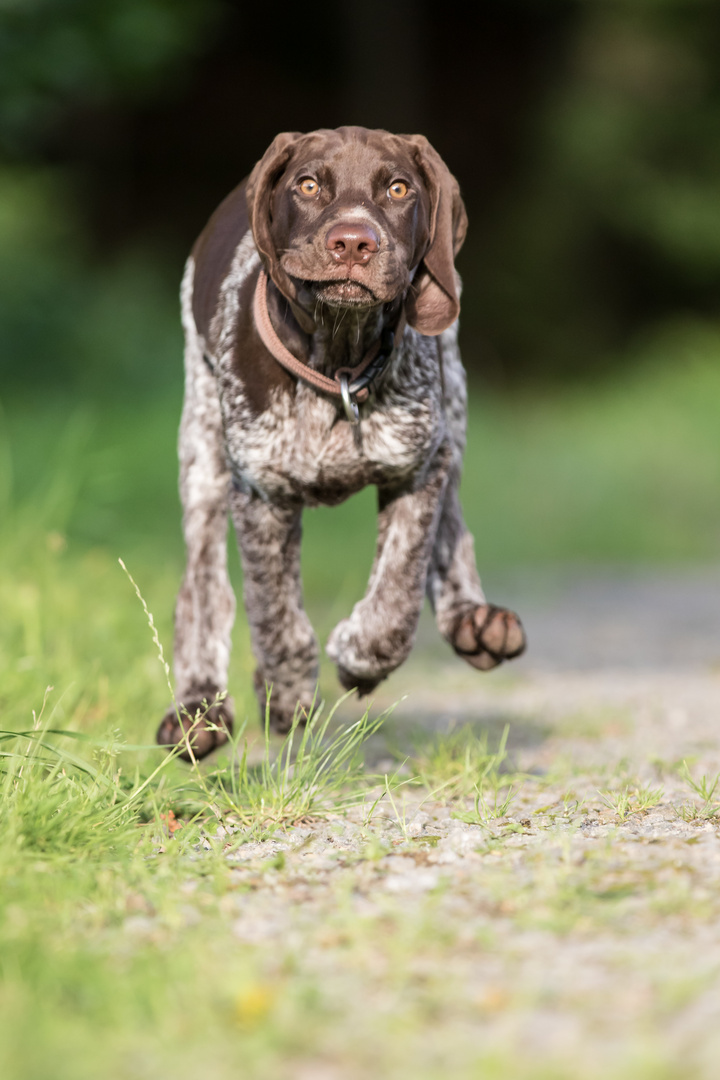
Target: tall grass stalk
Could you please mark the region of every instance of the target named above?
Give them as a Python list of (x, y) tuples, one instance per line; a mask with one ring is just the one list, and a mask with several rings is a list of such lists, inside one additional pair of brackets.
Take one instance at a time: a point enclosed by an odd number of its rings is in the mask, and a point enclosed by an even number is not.
[(337, 709), (349, 695), (345, 695), (324, 715), (323, 703), (310, 709), (306, 722), (302, 725), (298, 709), (290, 732), (278, 751), (274, 752), (269, 723), (269, 696), (266, 710), (263, 751), (259, 764), (250, 764), (246, 722), (242, 724), (236, 736), (230, 741), (231, 767), (218, 769), (207, 778), (212, 790), (214, 805), (222, 807), (245, 828), (268, 829), (297, 824), (316, 816), (342, 812), (364, 800), (369, 781), (364, 774), (363, 747), (379, 730), (391, 709), (371, 719), (369, 708), (361, 718), (350, 725), (333, 729), (333, 722)]

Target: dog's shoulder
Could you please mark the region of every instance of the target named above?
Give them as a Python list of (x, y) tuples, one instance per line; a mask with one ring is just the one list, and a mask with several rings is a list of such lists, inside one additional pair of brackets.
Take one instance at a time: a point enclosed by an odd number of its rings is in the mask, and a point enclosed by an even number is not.
[[(222, 285), (230, 274), (240, 246), (246, 237), (252, 241), (246, 195), (247, 180), (244, 180), (227, 196), (214, 212), (193, 247), (192, 256), (195, 268), (192, 307), (195, 324), (200, 335), (207, 340), (213, 318), (217, 311)], [(246, 255), (248, 262), (255, 252), (254, 242), (243, 245), (247, 250)]]

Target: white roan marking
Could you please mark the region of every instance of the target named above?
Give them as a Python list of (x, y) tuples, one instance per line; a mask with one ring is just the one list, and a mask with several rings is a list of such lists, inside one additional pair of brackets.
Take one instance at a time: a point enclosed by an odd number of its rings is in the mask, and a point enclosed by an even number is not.
[[(399, 490), (381, 513), (379, 547), (366, 596), (331, 635), (327, 651), (346, 672), (373, 683), (397, 666), (410, 651), (425, 586), (435, 606), (440, 631), (451, 641), (459, 614), (484, 602), (469, 536), (462, 520), (456, 495), (465, 436), (466, 381), (457, 346), (457, 324), (441, 335), (442, 362), (436, 341), (408, 328), (377, 393), (362, 407), (360, 427), (353, 429), (341, 418), (338, 405), (299, 380), (293, 392), (275, 390), (260, 416), (250, 408), (235, 361), (241, 290), (260, 262), (250, 231), (240, 241), (221, 289), (206, 341), (199, 336), (192, 314), (193, 260), (189, 259), (182, 285), (183, 323), (186, 335), (186, 395), (180, 438), (181, 482), (188, 564), (177, 607), (175, 665), (180, 698), (204, 687), (226, 689), (234, 599), (227, 576), (226, 539), (230, 468), (244, 488), (229, 499), (245, 562), (245, 597), (258, 667), (258, 691), (263, 705), (265, 680), (274, 682), (274, 704), (286, 721), (299, 698), (305, 705), (311, 699), (317, 668), (317, 645), (300, 602), (298, 508), (346, 495), (370, 483)], [(203, 350), (211, 351), (215, 376), (204, 363)]]

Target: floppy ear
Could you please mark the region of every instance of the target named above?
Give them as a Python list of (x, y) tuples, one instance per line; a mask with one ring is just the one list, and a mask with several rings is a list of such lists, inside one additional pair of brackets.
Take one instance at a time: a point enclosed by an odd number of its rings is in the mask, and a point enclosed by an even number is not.
[(280, 291), (292, 303), (295, 313), (296, 290), (290, 278), (281, 267), (270, 232), (272, 197), (276, 183), (280, 179), (293, 155), (297, 142), (303, 136), (297, 132), (288, 132), (277, 135), (263, 156), (253, 169), (247, 181), (246, 196), (250, 223), (256, 246), (269, 276)]
[(459, 280), (454, 267), (454, 258), (466, 237), (467, 217), (458, 184), (441, 158), (424, 136), (415, 135), (403, 137), (410, 143), (417, 163), (425, 180), (430, 200), (430, 240), (428, 248), (417, 270), (408, 294), (406, 306), (408, 323), (421, 333), (427, 335), (438, 335), (450, 326), (458, 316), (460, 308), (459, 295)]

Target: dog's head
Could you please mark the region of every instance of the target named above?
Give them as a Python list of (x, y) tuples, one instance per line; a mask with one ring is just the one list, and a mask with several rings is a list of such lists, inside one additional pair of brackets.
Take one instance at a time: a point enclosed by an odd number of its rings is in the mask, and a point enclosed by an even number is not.
[(252, 172), (247, 185), (247, 198), (254, 239), (269, 275), (282, 293), (296, 304), (308, 296), (334, 307), (363, 309), (388, 303), (405, 294), (408, 322), (423, 334), (435, 335), (447, 328), (459, 314), (459, 293), (453, 260), (465, 237), (467, 219), (457, 183), (436, 151), (422, 135), (403, 136), (353, 126), (340, 129), (278, 135)]

